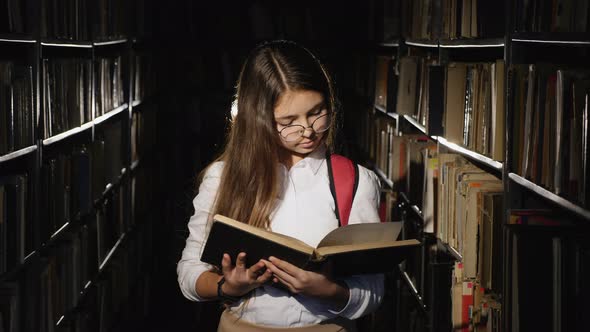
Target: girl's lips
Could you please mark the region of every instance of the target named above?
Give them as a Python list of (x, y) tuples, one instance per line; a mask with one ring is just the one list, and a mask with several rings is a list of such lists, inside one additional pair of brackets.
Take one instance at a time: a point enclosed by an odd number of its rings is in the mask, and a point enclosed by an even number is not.
[(308, 141), (310, 142), (300, 143), (300, 146), (306, 148), (312, 147), (315, 143), (315, 141)]

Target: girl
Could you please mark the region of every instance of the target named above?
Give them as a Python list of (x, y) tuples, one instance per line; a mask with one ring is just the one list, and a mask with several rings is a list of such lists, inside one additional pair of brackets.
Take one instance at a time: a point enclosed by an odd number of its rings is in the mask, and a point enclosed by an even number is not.
[[(355, 319), (376, 309), (384, 294), (383, 275), (367, 275), (339, 278), (328, 271), (316, 272), (303, 270), (275, 257), (257, 262), (249, 268), (244, 267), (247, 253), (241, 253), (236, 257), (222, 256), (220, 272), (199, 260), (212, 216), (218, 213), (243, 222), (297, 238), (314, 247), (329, 232), (338, 226), (334, 201), (331, 194), (325, 156), (331, 150), (334, 136), (335, 100), (332, 82), (322, 64), (306, 49), (288, 41), (273, 41), (257, 47), (244, 62), (237, 85), (237, 113), (233, 121), (225, 149), (220, 157), (206, 169), (196, 197), (193, 202), (195, 211), (188, 224), (190, 233), (177, 268), (179, 285), (185, 297), (195, 301), (223, 299), (227, 307), (221, 317), (218, 331), (279, 330), (306, 331), (353, 331)], [(348, 223), (379, 222), (378, 207), (380, 185), (375, 173), (359, 166), (359, 182)]]

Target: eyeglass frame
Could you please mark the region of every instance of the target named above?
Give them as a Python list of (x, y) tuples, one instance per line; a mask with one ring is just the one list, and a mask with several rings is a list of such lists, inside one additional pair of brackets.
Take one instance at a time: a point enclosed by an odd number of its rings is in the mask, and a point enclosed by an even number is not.
[[(307, 129), (311, 129), (313, 132), (317, 134), (325, 132), (332, 126), (332, 123), (330, 118), (325, 119), (330, 122), (329, 123), (329, 124), (324, 130), (320, 131), (316, 131), (313, 127), (316, 122), (324, 117), (330, 116), (330, 112), (326, 112), (326, 113), (318, 116), (310, 125), (306, 127), (302, 125), (298, 124), (294, 124), (283, 126), (285, 127), (279, 130), (278, 129), (279, 136), (285, 140), (285, 141), (292, 142), (296, 141), (302, 138), (304, 134)], [(287, 139), (282, 133), (285, 129), (292, 128), (294, 127), (300, 127), (304, 129), (300, 132), (300, 133), (298, 138), (293, 140), (287, 140)]]

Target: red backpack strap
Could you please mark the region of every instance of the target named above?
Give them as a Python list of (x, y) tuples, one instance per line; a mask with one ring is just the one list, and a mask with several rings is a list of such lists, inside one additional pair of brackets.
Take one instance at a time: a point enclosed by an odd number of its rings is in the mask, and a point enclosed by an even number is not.
[(328, 167), (328, 171), (330, 183), (330, 188), (336, 207), (336, 216), (339, 221), (339, 226), (347, 226), (355, 194), (358, 186), (359, 176), (358, 166), (349, 159), (343, 156), (335, 154), (327, 154), (326, 158)]

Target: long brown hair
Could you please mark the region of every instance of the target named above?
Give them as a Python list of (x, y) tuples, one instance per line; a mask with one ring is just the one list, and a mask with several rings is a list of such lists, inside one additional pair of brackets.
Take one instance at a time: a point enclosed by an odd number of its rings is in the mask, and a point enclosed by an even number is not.
[[(214, 208), (215, 212), (254, 226), (268, 229), (270, 224), (270, 216), (274, 209), (279, 189), (278, 167), (280, 146), (280, 140), (274, 119), (274, 110), (281, 95), (287, 91), (309, 90), (321, 93), (334, 123), (335, 117), (335, 98), (332, 82), (325, 68), (309, 50), (292, 42), (284, 41), (273, 41), (261, 45), (255, 48), (243, 64), (237, 84), (237, 113), (231, 124), (224, 151), (217, 160), (225, 162)], [(335, 126), (331, 126), (324, 139), (329, 150), (332, 146)]]

